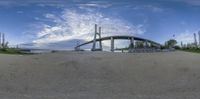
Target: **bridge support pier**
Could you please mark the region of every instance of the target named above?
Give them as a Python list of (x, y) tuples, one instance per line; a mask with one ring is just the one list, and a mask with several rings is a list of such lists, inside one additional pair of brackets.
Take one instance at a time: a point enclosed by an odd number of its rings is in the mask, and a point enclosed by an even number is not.
[(134, 41), (134, 37), (131, 37), (130, 40), (129, 52), (133, 52), (133, 51), (135, 47)]
[(111, 37), (111, 52), (114, 52), (114, 39), (115, 38)]
[(148, 43), (146, 39), (144, 43), (145, 43), (145, 48), (149, 47), (148, 46)]
[(131, 40), (132, 48), (135, 48), (134, 39), (132, 36)]
[[(99, 47), (101, 51), (103, 50), (102, 45), (101, 39), (99, 42)], [(99, 38), (101, 38), (101, 27), (99, 27)]]

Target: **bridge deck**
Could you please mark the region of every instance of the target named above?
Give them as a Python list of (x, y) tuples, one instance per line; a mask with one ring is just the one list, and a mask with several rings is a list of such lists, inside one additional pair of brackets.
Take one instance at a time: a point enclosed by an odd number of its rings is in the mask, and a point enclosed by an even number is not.
[[(126, 39), (131, 40), (129, 39), (134, 38), (134, 40), (145, 41), (152, 43), (159, 46), (163, 46), (162, 45), (156, 42), (146, 39), (138, 37), (132, 36), (109, 36), (107, 37), (103, 37), (99, 39), (96, 39), (96, 41), (99, 41), (110, 40), (111, 38), (116, 39)], [(86, 45), (93, 42), (93, 40), (86, 42), (75, 47), (76, 48)]]

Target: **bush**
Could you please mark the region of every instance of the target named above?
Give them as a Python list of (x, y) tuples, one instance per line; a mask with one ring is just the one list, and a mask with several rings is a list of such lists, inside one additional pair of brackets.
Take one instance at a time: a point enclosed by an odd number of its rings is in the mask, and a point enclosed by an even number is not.
[(200, 48), (191, 48), (193, 47), (190, 48), (188, 47), (186, 48), (180, 49), (184, 51), (191, 52), (200, 53)]
[(174, 46), (174, 48), (178, 50), (181, 49), (180, 46)]

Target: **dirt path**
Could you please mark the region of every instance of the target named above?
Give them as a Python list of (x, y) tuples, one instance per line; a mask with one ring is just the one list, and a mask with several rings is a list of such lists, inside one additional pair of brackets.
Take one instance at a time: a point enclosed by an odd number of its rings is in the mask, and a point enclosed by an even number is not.
[(135, 54), (127, 53), (118, 53), (96, 52), (61, 52), (57, 53), (36, 55), (21, 56), (11, 55), (4, 55), (0, 54), (0, 98), (3, 99), (196, 99), (200, 98), (200, 54), (196, 54), (184, 52), (153, 53), (139, 53)]

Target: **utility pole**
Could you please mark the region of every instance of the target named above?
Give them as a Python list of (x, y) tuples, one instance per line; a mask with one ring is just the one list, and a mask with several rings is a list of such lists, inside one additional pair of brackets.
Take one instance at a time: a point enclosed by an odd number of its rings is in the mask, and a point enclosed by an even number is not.
[(1, 40), (1, 34), (3, 33), (0, 33), (0, 49), (2, 47)]
[(196, 33), (194, 33), (194, 44), (196, 48), (197, 46), (197, 44)]
[(198, 32), (199, 40), (199, 44), (198, 44), (200, 48), (200, 31)]
[(6, 34), (2, 33), (2, 46), (4, 49), (5, 45), (5, 35)]

